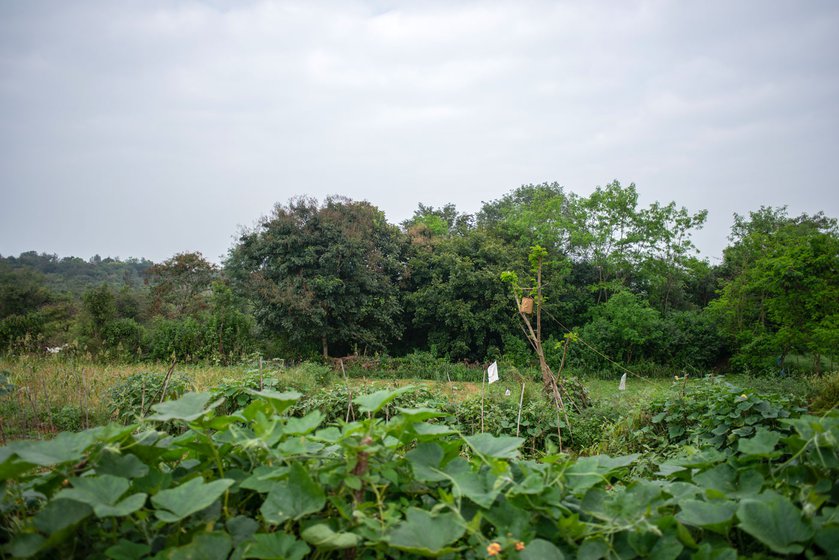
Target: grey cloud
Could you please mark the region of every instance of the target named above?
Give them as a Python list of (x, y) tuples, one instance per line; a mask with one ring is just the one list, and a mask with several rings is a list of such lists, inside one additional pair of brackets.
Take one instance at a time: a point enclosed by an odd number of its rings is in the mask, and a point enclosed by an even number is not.
[(828, 2), (715, 2), (696, 4), (673, 2), (326, 2), (55, 2), (5, 2), (0, 8), (0, 253), (34, 249), (86, 256), (95, 253), (163, 259), (179, 250), (200, 250), (213, 259), (225, 253), (239, 224), (250, 224), (277, 202), (301, 193), (320, 197), (337, 192), (376, 203), (394, 223), (408, 217), (419, 201), (436, 205), (453, 202), (466, 212), (522, 183), (555, 180), (582, 194), (614, 178), (637, 183), (645, 202), (674, 200), (695, 210), (709, 208), (709, 226), (696, 237), (706, 255), (719, 255), (734, 211), (742, 213), (763, 204), (790, 204), (793, 212), (823, 210), (839, 216), (835, 161), (838, 150), (839, 8)]

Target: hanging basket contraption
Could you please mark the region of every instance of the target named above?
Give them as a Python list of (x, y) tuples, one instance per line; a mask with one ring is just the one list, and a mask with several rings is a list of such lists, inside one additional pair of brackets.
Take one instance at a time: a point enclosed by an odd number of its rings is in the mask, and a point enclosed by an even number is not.
[(532, 314), (533, 310), (533, 298), (529, 297), (523, 297), (521, 300), (519, 311), (526, 314)]

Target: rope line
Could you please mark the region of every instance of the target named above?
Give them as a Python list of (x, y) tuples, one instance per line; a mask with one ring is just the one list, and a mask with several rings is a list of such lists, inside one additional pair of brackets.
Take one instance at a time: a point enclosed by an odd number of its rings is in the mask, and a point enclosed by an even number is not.
[[(613, 365), (618, 367), (621, 370), (646, 382), (654, 385), (654, 383), (648, 379), (628, 369), (621, 364), (613, 360), (592, 346), (581, 337), (579, 335), (575, 335), (576, 339), (583, 343), (586, 347)], [(542, 308), (542, 310), (562, 328), (568, 334), (572, 334), (572, 331), (565, 326), (562, 322), (546, 309)]]

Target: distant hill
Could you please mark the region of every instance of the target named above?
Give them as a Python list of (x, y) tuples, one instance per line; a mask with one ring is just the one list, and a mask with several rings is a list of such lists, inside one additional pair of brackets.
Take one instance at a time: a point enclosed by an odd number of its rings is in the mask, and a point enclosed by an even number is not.
[(36, 272), (43, 276), (45, 286), (54, 292), (63, 292), (78, 297), (89, 287), (105, 283), (117, 289), (127, 285), (131, 288), (140, 288), (143, 284), (143, 277), (146, 270), (154, 264), (151, 260), (131, 258), (124, 260), (107, 257), (102, 259), (98, 254), (87, 261), (78, 257), (59, 257), (55, 254), (39, 253), (30, 251), (22, 253), (17, 257), (0, 255), (0, 274), (8, 274), (16, 272)]

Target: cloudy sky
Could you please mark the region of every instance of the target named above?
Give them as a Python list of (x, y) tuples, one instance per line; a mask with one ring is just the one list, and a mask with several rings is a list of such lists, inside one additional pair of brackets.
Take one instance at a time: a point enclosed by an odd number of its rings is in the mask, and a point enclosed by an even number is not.
[(215, 262), (230, 249), (236, 232), (295, 195), (341, 194), (377, 204), (394, 224), (410, 216), (419, 202), (436, 206), (451, 202), (466, 213), (522, 184), (555, 180), (581, 196), (615, 178), (638, 186), (642, 203), (675, 201), (691, 210), (709, 209), (708, 225), (694, 239), (712, 263), (726, 243), (733, 213), (787, 203), (793, 213), (822, 211), (839, 218), (839, 2), (794, 1), (435, 2), (342, 1), (324, 2), (2, 0), (0, 4), (0, 255), (36, 250), (61, 255), (167, 258), (180, 251), (198, 250)]

